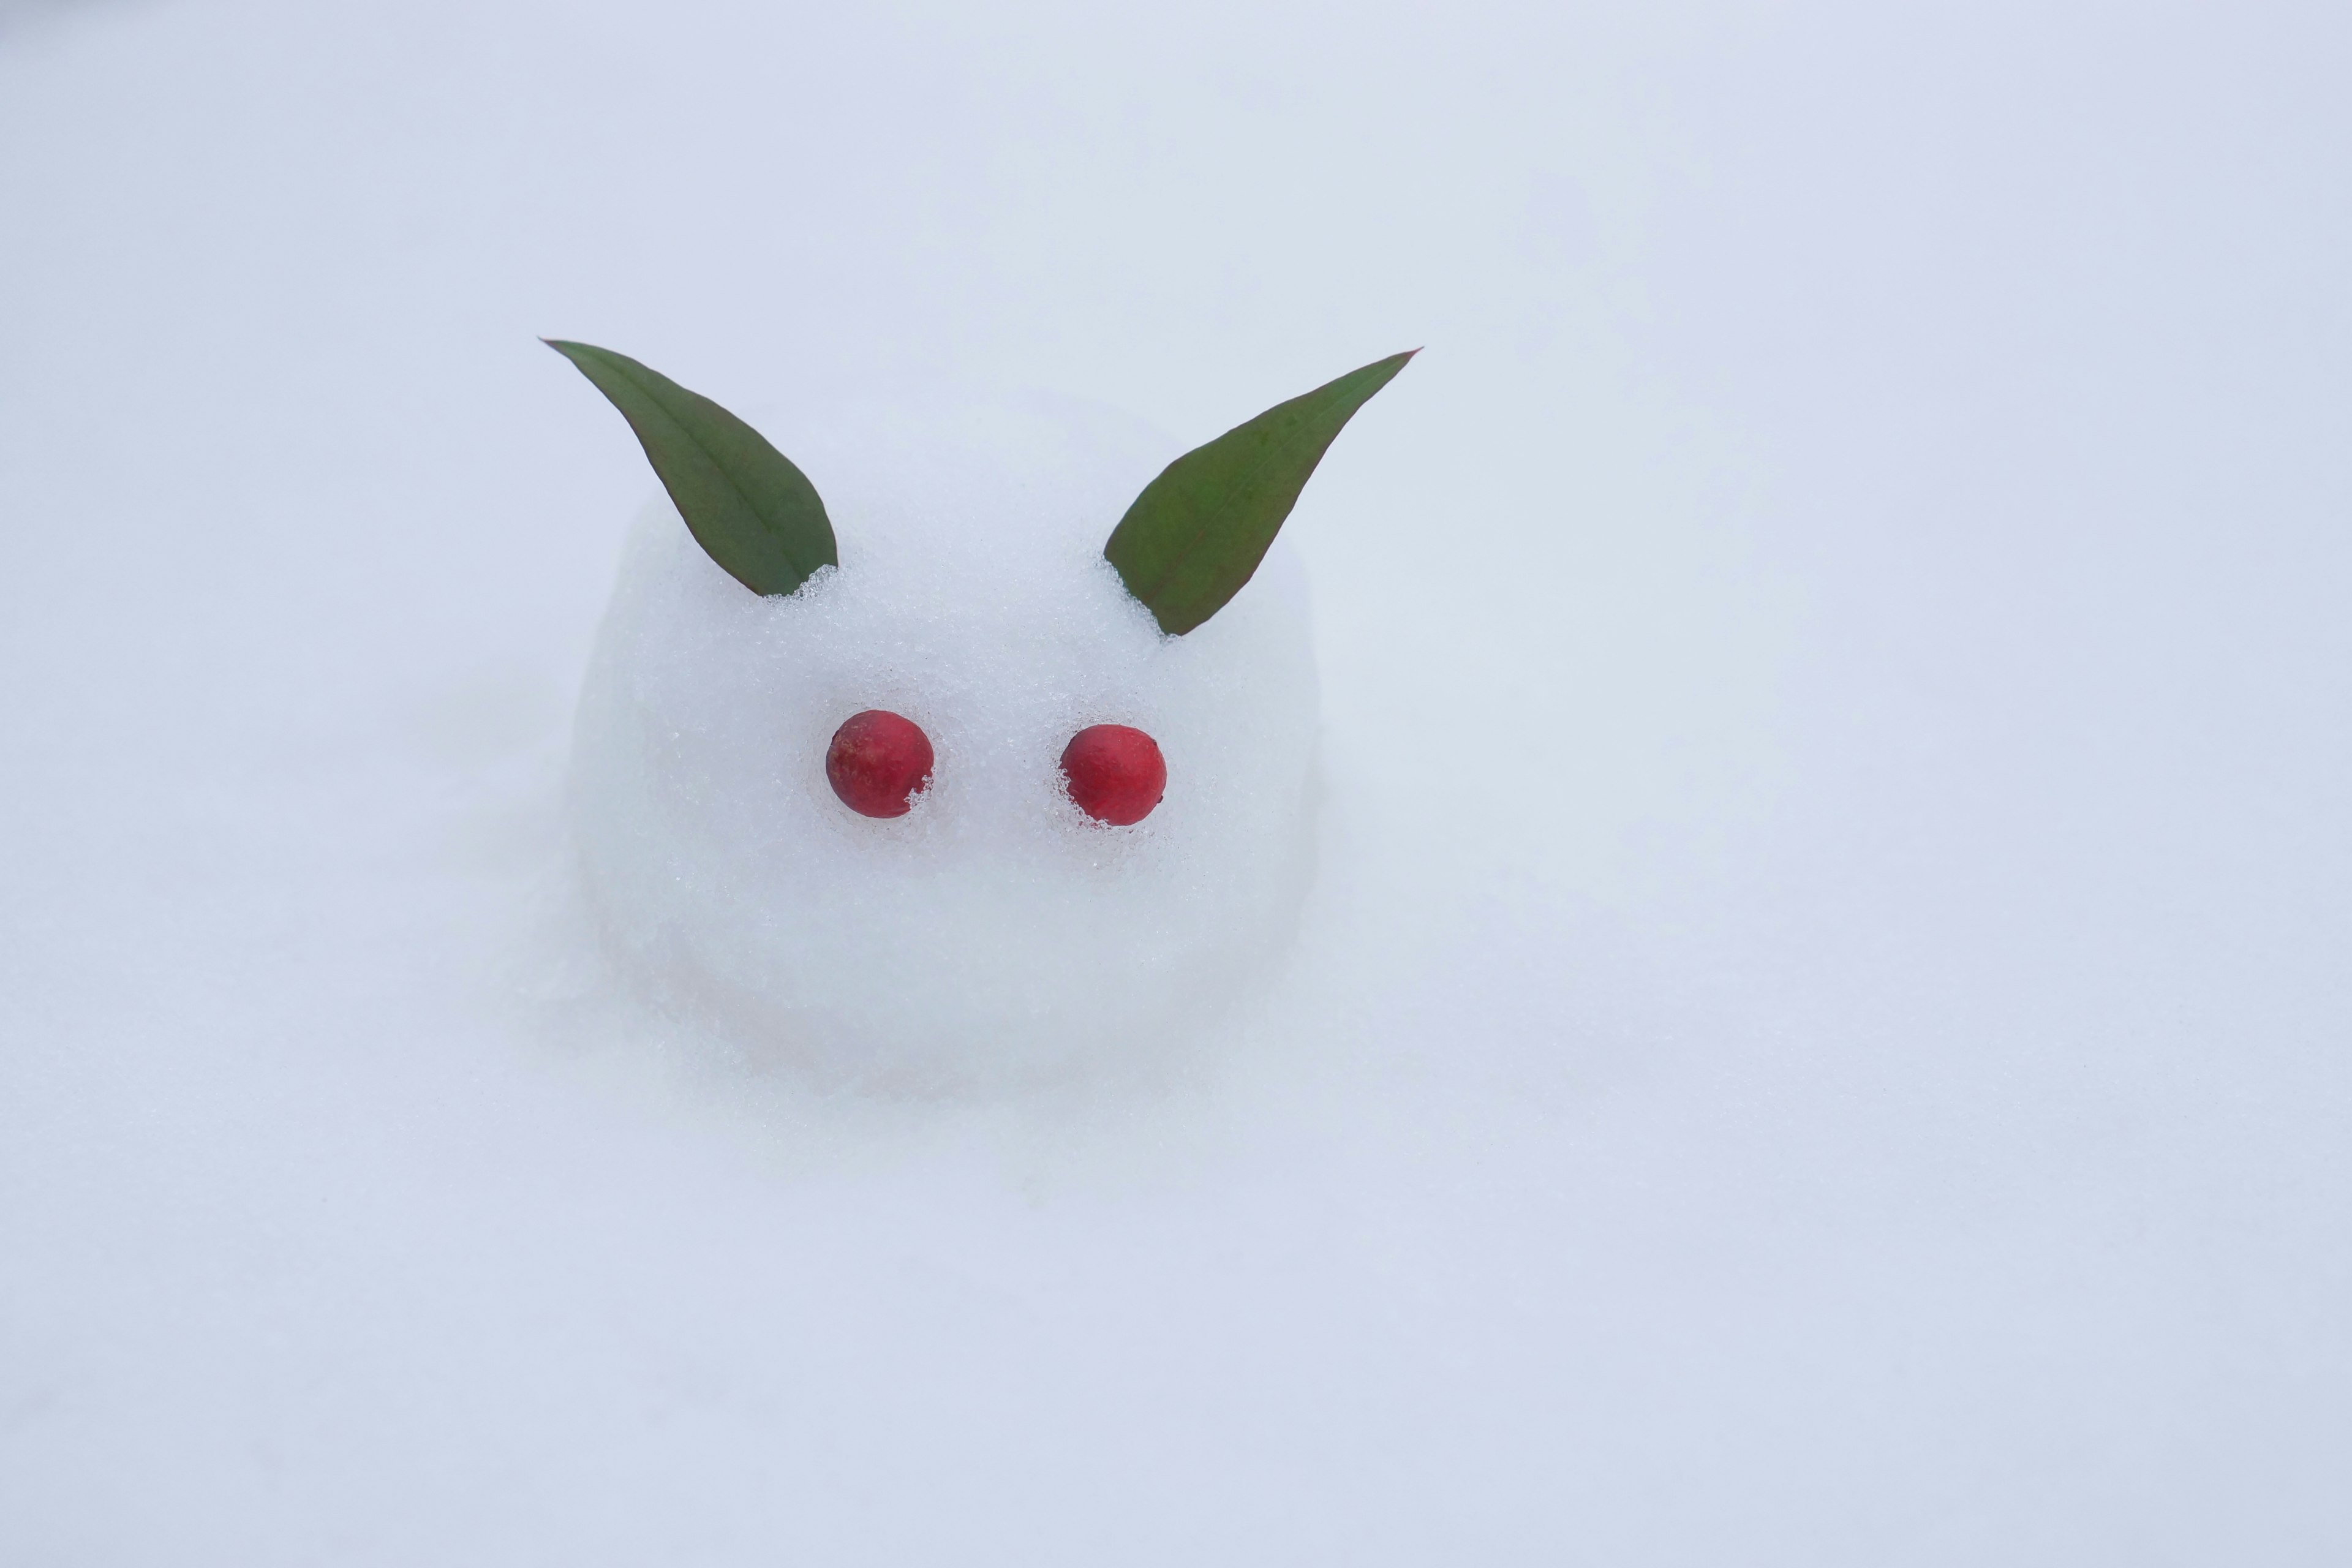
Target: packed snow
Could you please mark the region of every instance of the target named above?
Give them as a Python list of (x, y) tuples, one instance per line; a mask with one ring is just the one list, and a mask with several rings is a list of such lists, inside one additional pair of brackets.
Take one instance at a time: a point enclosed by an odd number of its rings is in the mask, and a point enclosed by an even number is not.
[[(2352, 1559), (2352, 109), (2341, 6), (1344, 5), (552, 4), (552, 0), (54, 0), (0, 8), (0, 1563), (737, 1564), (2338, 1564)], [(566, 806), (575, 727), (610, 600), (727, 585), (627, 554), (652, 479), (627, 430), (540, 335), (612, 343), (751, 420), (842, 507), (838, 616), (893, 544), (873, 410), (1030, 408), (1116, 431), (1065, 466), (1024, 436), (963, 458), (926, 442), (913, 487), (1034, 460), (1070, 532), (1045, 642), (1002, 695), (1030, 729), (1003, 772), (940, 772), (1002, 796), (982, 831), (1126, 854), (1119, 895), (1191, 916), (1192, 884), (1141, 886), (1175, 836), (1065, 836), (1041, 777), (1050, 730), (1152, 695), (1065, 675), (1078, 626), (1122, 635), (1076, 551), (1169, 456), (1375, 354), (1428, 345), (1336, 443), (1284, 531), (1314, 595), (1313, 870), (1286, 947), (1192, 1043), (1131, 1074), (1088, 1062), (901, 1086), (742, 1044), (743, 1016), (628, 953), (657, 900), (596, 900)], [(661, 705), (716, 726), (731, 683), (818, 679), (673, 639), (797, 634), (722, 595), (710, 622), (621, 618)], [(1170, 829), (1205, 775), (1173, 742), (1210, 705), (1168, 689)], [(1234, 600), (1233, 632), (1296, 649), (1277, 575)], [(676, 816), (646, 815), (659, 855), (737, 898)], [(1226, 707), (1269, 721), (1308, 698), (1277, 684)], [(960, 710), (924, 681), (943, 755)]]
[[(615, 952), (661, 1002), (740, 1056), (880, 1091), (929, 1093), (1085, 1074), (1153, 1072), (1233, 1014), (1288, 954), (1312, 863), (1311, 785), (1318, 708), (1304, 571), (1282, 541), (1237, 598), (1184, 637), (1167, 637), (1103, 557), (1103, 542), (1133, 497), (1183, 446), (1148, 438), (1118, 416), (1002, 401), (943, 412), (870, 407), (793, 433), (788, 444), (825, 498), (843, 559), (791, 595), (753, 595), (704, 554), (666, 499), (646, 510), (625, 552), (579, 709), (570, 789), (588, 898)], [(825, 782), (825, 749), (850, 715), (877, 707), (913, 721), (931, 741), (936, 765), (908, 815), (881, 821), (850, 810)], [(1073, 734), (1104, 722), (1143, 729), (1168, 758), (1171, 787), (1143, 821), (1116, 828), (1090, 820), (1069, 797), (1059, 759)]]

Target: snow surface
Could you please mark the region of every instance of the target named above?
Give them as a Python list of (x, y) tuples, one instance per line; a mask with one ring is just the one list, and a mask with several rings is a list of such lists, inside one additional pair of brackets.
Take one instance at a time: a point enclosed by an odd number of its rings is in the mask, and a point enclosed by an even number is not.
[[(829, 426), (780, 432), (826, 500), (841, 561), (788, 596), (752, 595), (703, 552), (665, 496), (641, 517), (599, 637), (575, 724), (569, 795), (592, 917), (639, 993), (738, 1059), (877, 1092), (930, 1094), (1080, 1077), (1159, 1073), (1235, 1013), (1288, 956), (1312, 866), (1312, 777), (1318, 715), (1312, 628), (1302, 570), (1282, 540), (1234, 601), (1183, 637), (1167, 637), (1103, 556), (1104, 542), (1134, 497), (1184, 445), (1132, 430), (1131, 419), (1003, 399), (916, 413), (904, 406), (837, 413)], [(827, 745), (845, 719), (878, 707), (921, 726), (936, 752), (929, 782), (905, 816), (877, 822), (836, 800), (824, 774)], [(1169, 793), (1143, 822), (1113, 828), (1087, 818), (1067, 795), (1058, 761), (1073, 734), (1097, 722), (1132, 724), (1154, 737), (1171, 768)]]
[[(1865, 6), (776, 6), (126, 0), (0, 11), (0, 1562), (38, 1563), (2337, 1563), (2352, 1558), (2352, 799), (2347, 24), (2340, 7)], [(1317, 876), (1286, 978), (1234, 1047), (1175, 1079), (908, 1104), (714, 1061), (610, 1000), (562, 893), (561, 791), (572, 706), (645, 477), (642, 457), (537, 333), (610, 342), (775, 430), (838, 402), (968, 381), (1112, 404), (1185, 441), (1381, 353), (1429, 343), (1318, 474), (1288, 531), (1314, 581), (1323, 716)], [(1460, 735), (1520, 736), (1524, 777), (1465, 779)]]

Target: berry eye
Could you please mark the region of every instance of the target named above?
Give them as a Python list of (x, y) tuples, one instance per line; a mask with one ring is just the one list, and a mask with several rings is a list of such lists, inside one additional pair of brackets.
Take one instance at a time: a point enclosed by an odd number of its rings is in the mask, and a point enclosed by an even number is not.
[(1139, 821), (1154, 809), (1164, 795), (1168, 773), (1160, 750), (1150, 735), (1139, 730), (1120, 725), (1097, 725), (1080, 731), (1068, 743), (1060, 760), (1070, 799), (1089, 816), (1111, 826), (1127, 826)]
[(835, 794), (851, 809), (869, 817), (887, 818), (903, 816), (911, 808), (912, 798), (926, 784), (935, 760), (931, 745), (921, 728), (897, 713), (871, 709), (854, 715), (835, 731), (825, 756), (825, 774)]

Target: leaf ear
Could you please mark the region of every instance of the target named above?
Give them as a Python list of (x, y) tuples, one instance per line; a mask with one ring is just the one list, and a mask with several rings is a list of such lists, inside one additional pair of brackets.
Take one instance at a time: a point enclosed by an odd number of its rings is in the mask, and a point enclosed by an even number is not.
[(1400, 372), (1418, 349), (1382, 359), (1275, 407), (1175, 460), (1145, 488), (1111, 533), (1104, 551), (1130, 593), (1151, 611), (1164, 633), (1181, 635), (1199, 626), (1223, 606), (1251, 578), (1328, 447), (1359, 408)]
[(790, 595), (821, 566), (838, 564), (835, 536), (821, 499), (803, 472), (751, 427), (719, 405), (624, 355), (580, 342), (542, 339), (569, 360), (623, 413), (694, 538), (718, 564), (758, 595)]

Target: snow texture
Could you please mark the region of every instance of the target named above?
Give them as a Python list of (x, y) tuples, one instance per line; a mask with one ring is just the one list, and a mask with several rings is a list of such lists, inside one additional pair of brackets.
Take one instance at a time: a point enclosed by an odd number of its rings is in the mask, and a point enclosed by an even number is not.
[[(826, 1081), (915, 1093), (1151, 1067), (1224, 1016), (1289, 951), (1312, 860), (1309, 790), (1318, 722), (1312, 634), (1301, 566), (1281, 541), (1244, 593), (1202, 627), (1168, 638), (1103, 558), (1102, 542), (1134, 495), (1182, 447), (1138, 441), (1123, 422), (1001, 402), (944, 414), (871, 407), (788, 441), (827, 499), (842, 561), (789, 597), (752, 595), (702, 553), (666, 499), (646, 511), (627, 550), (581, 702), (570, 788), (590, 896), (613, 945), (665, 1001), (751, 1058), (790, 1061)], [(936, 751), (931, 781), (905, 817), (876, 821), (844, 806), (824, 780), (824, 751), (842, 721), (875, 707), (920, 724)], [(1065, 790), (1058, 758), (1072, 734), (1097, 723), (1131, 724), (1156, 738), (1171, 768), (1169, 794), (1142, 823), (1110, 828), (1080, 813)]]
[[(96, 0), (0, 12), (0, 1563), (902, 1565), (2336, 1566), (2352, 1561), (2352, 107), (2342, 5), (1253, 4), (754, 5), (745, 0)], [(860, 481), (802, 439), (869, 407), (1022, 406), (1036, 388), (1157, 430), (1103, 504), (1120, 506), (1162, 458), (1376, 354), (1428, 346), (1340, 437), (1285, 531), (1312, 583), (1320, 709), (1313, 880), (1266, 990), (1160, 1068), (901, 1094), (733, 1048), (606, 961), (564, 827), (572, 717), (648, 474), (620, 420), (538, 336), (611, 342), (771, 431), (846, 509)]]

